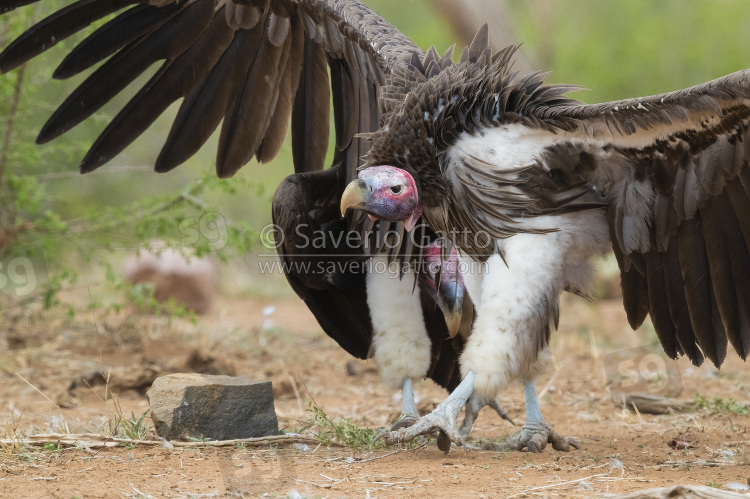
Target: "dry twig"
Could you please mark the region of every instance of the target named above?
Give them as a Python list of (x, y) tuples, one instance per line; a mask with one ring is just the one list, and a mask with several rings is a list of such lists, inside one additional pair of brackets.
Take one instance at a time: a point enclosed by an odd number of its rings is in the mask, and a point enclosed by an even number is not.
[[(29, 445), (43, 445), (49, 443), (67, 446), (80, 446), (88, 448), (111, 447), (121, 444), (135, 444), (145, 446), (164, 446), (164, 442), (160, 440), (137, 440), (84, 433), (82, 434), (42, 434), (32, 435), (17, 439), (0, 439), (0, 444), (9, 445), (15, 441), (20, 440)], [(317, 444), (317, 440), (299, 435), (288, 434), (254, 438), (192, 442), (173, 441), (169, 443), (175, 447), (191, 448), (202, 447), (225, 447), (238, 445), (257, 446), (263, 446), (273, 444), (290, 444), (294, 443)], [(338, 444), (330, 444), (334, 447)]]

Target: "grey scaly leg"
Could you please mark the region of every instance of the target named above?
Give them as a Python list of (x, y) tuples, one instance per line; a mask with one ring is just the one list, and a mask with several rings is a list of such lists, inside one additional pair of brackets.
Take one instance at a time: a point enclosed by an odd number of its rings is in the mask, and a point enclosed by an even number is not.
[(401, 419), (409, 417), (412, 418), (418, 418), (419, 416), (415, 401), (411, 378), (405, 378), (402, 391), (403, 395), (403, 399)]
[(413, 388), (413, 382), (411, 378), (406, 378), (404, 381), (402, 391), (402, 411), (398, 420), (390, 427), (390, 431), (395, 431), (401, 428), (405, 428), (413, 425), (418, 420), (419, 416), (414, 397)]
[(520, 432), (510, 437), (506, 442), (498, 444), (491, 444), (485, 447), (486, 449), (507, 451), (512, 450), (521, 450), (526, 447), (532, 452), (540, 452), (546, 447), (547, 443), (551, 443), (554, 449), (567, 452), (572, 447), (576, 449), (580, 449), (580, 443), (575, 439), (559, 435), (544, 419), (539, 408), (538, 399), (534, 381), (524, 382), (524, 391), (526, 406), (526, 420)]

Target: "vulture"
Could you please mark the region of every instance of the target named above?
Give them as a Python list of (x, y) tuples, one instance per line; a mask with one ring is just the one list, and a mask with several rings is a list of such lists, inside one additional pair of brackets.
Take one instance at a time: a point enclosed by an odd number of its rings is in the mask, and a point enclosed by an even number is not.
[[(456, 248), (462, 280), (475, 311), (469, 337), (459, 353), (460, 382), (439, 408), (408, 426), (382, 434), (388, 444), (408, 440), (437, 428), (455, 444), (464, 443), (475, 409), (490, 404), (514, 380), (524, 384), (526, 416), (522, 430), (507, 443), (511, 448), (541, 451), (548, 443), (562, 451), (578, 445), (574, 439), (558, 435), (539, 410), (534, 380), (547, 360), (549, 338), (559, 319), (559, 294), (565, 290), (585, 295), (592, 275), (590, 260), (613, 249), (620, 268), (624, 307), (634, 329), (650, 316), (665, 352), (672, 357), (684, 355), (697, 365), (707, 358), (720, 367), (730, 344), (744, 360), (750, 349), (750, 159), (750, 71), (743, 71), (691, 88), (655, 96), (584, 106), (565, 95), (577, 87), (545, 84), (543, 73), (520, 75), (511, 68), (515, 46), (491, 53), (484, 28), (454, 64), (451, 49), (441, 57), (433, 47), (425, 52), (358, 0), (113, 0), (78, 0), (36, 24), (0, 53), (0, 71), (7, 72), (78, 31), (88, 33), (52, 74), (62, 79), (93, 69), (43, 126), (37, 141), (47, 142), (82, 122), (159, 60), (159, 67), (104, 129), (80, 164), (84, 174), (104, 165), (142, 133), (173, 101), (182, 101), (154, 170), (167, 173), (193, 155), (221, 123), (216, 165), (218, 176), (230, 177), (253, 158), (265, 163), (277, 154), (289, 128), (300, 199), (309, 217), (337, 202), (346, 219), (316, 220), (361, 237), (346, 261), (395, 261), (407, 264), (396, 280), (415, 283), (428, 245), (412, 243), (424, 220), (440, 243), (441, 262)], [(365, 302), (370, 313), (373, 345), (379, 314), (395, 320), (408, 314), (369, 295), (380, 275), (365, 275), (365, 292), (356, 276), (330, 276), (330, 281), (314, 283), (288, 272), (289, 281), (304, 298), (320, 322), (333, 321), (329, 333), (356, 315), (364, 322)], [(335, 145), (332, 168), (323, 171), (328, 134), (328, 105), (333, 102)], [(36, 0), (0, 0), (1, 14)], [(322, 178), (332, 186), (333, 194), (314, 190)], [(386, 245), (378, 235), (389, 233), (400, 242)], [(462, 407), (469, 413), (460, 428), (455, 422)], [(362, 335), (350, 344), (367, 345), (367, 332)], [(430, 284), (418, 284), (420, 299)], [(432, 276), (435, 286), (444, 281), (439, 273)]]
[[(361, 359), (373, 357), (386, 387), (403, 390), (402, 413), (394, 428), (410, 424), (419, 417), (413, 393), (412, 380), (428, 377), (450, 392), (459, 384), (458, 358), (472, 326), (474, 311), (470, 300), (464, 300), (464, 282), (457, 272), (457, 256), (455, 249), (446, 262), (441, 260), (442, 252), (432, 234), (423, 233), (425, 252), (418, 268), (404, 266), (382, 254), (373, 254), (361, 245), (344, 244), (350, 234), (359, 236), (360, 232), (349, 232), (349, 222), (340, 216), (339, 165), (324, 170), (293, 174), (281, 182), (273, 198), (272, 215), (277, 234), (278, 252), (286, 278), (294, 290), (312, 312), (325, 332), (350, 354)], [(381, 222), (376, 222), (367, 245), (377, 246), (374, 236), (381, 234)], [(493, 400), (492, 405), (502, 418), (511, 420), (498, 401)]]
[[(472, 300), (463, 298), (463, 280), (453, 271), (440, 269), (453, 252), (437, 248), (433, 231), (414, 220), (406, 221), (412, 237), (404, 237), (404, 223), (376, 222), (357, 212), (344, 220), (339, 213), (343, 189), (355, 176), (370, 143), (361, 135), (376, 132), (394, 101), (382, 92), (390, 74), (413, 69), (424, 74), (451, 65), (450, 53), (440, 58), (434, 50), (426, 53), (367, 7), (355, 0), (168, 0), (149, 2), (138, 0), (77, 0), (35, 24), (0, 53), (0, 72), (8, 72), (76, 33), (85, 34), (52, 73), (57, 80), (90, 73), (47, 120), (36, 141), (42, 145), (87, 119), (157, 62), (157, 69), (98, 136), (79, 166), (82, 173), (90, 172), (107, 163), (147, 129), (173, 102), (182, 101), (164, 144), (154, 162), (156, 172), (169, 172), (195, 154), (221, 124), (216, 163), (217, 176), (230, 177), (253, 158), (265, 163), (277, 155), (290, 129), (295, 173), (281, 183), (274, 196), (272, 210), (284, 272), (294, 291), (304, 300), (326, 333), (357, 358), (373, 356), (388, 387), (403, 387), (403, 414), (409, 423), (418, 417), (412, 391), (412, 380), (428, 377), (450, 391), (461, 382), (458, 359), (474, 319)], [(336, 144), (331, 168), (323, 169), (329, 140), (329, 116), (332, 103)], [(0, 0), (1, 15), (37, 0)], [(510, 419), (495, 397), (487, 403), (504, 418)], [(467, 434), (481, 403), (463, 422)], [(322, 246), (309, 243), (319, 234), (326, 234)]]
[(624, 306), (630, 326), (637, 329), (649, 314), (665, 353), (673, 358), (684, 355), (699, 366), (707, 357), (718, 369), (731, 346), (744, 361), (750, 350), (750, 72), (746, 69), (694, 87), (664, 94), (593, 105), (583, 105), (565, 96), (574, 87), (544, 83), (541, 72), (522, 76), (512, 69), (513, 46), (493, 53), (480, 44), (469, 47), (459, 63), (425, 72), (409, 68), (389, 75), (384, 92), (396, 101), (380, 129), (370, 135), (372, 144), (358, 178), (350, 183), (342, 195), (342, 212), (355, 207), (380, 220), (409, 221), (420, 215), (437, 234), (447, 236), (458, 249), (466, 288), (476, 308), (476, 321), (459, 360), (463, 381), (439, 407), (412, 426), (382, 435), (387, 442), (406, 441), (437, 426), (457, 445), (464, 438), (454, 422), (459, 408), (474, 398), (490, 399), (516, 380), (524, 384), (526, 419), (521, 431), (509, 441), (512, 446), (538, 452), (550, 442), (555, 449), (567, 450), (574, 441), (556, 433), (539, 412), (534, 380), (547, 359), (550, 334), (559, 321), (559, 295), (565, 290), (585, 294), (592, 274), (589, 260), (612, 249), (619, 265)]

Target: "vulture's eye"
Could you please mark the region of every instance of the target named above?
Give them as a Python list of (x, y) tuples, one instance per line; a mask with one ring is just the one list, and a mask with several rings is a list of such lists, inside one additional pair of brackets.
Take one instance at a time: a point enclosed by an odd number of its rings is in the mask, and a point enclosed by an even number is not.
[(392, 186), (390, 189), (393, 194), (395, 195), (399, 195), (402, 191), (402, 186), (400, 185), (395, 185), (397, 186)]

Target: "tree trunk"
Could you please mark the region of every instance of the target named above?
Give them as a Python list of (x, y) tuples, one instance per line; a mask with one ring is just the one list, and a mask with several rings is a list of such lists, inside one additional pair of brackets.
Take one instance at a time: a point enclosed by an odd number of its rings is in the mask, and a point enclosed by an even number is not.
[[(435, 0), (436, 5), (464, 44), (470, 43), (478, 29), (487, 22), (489, 28), (489, 41), (493, 51), (498, 50), (506, 46), (519, 43), (512, 28), (508, 22), (509, 18), (506, 11), (504, 3), (500, 0)], [(521, 70), (522, 74), (530, 72), (539, 68), (537, 64), (524, 52), (522, 47), (515, 55), (515, 68)]]

